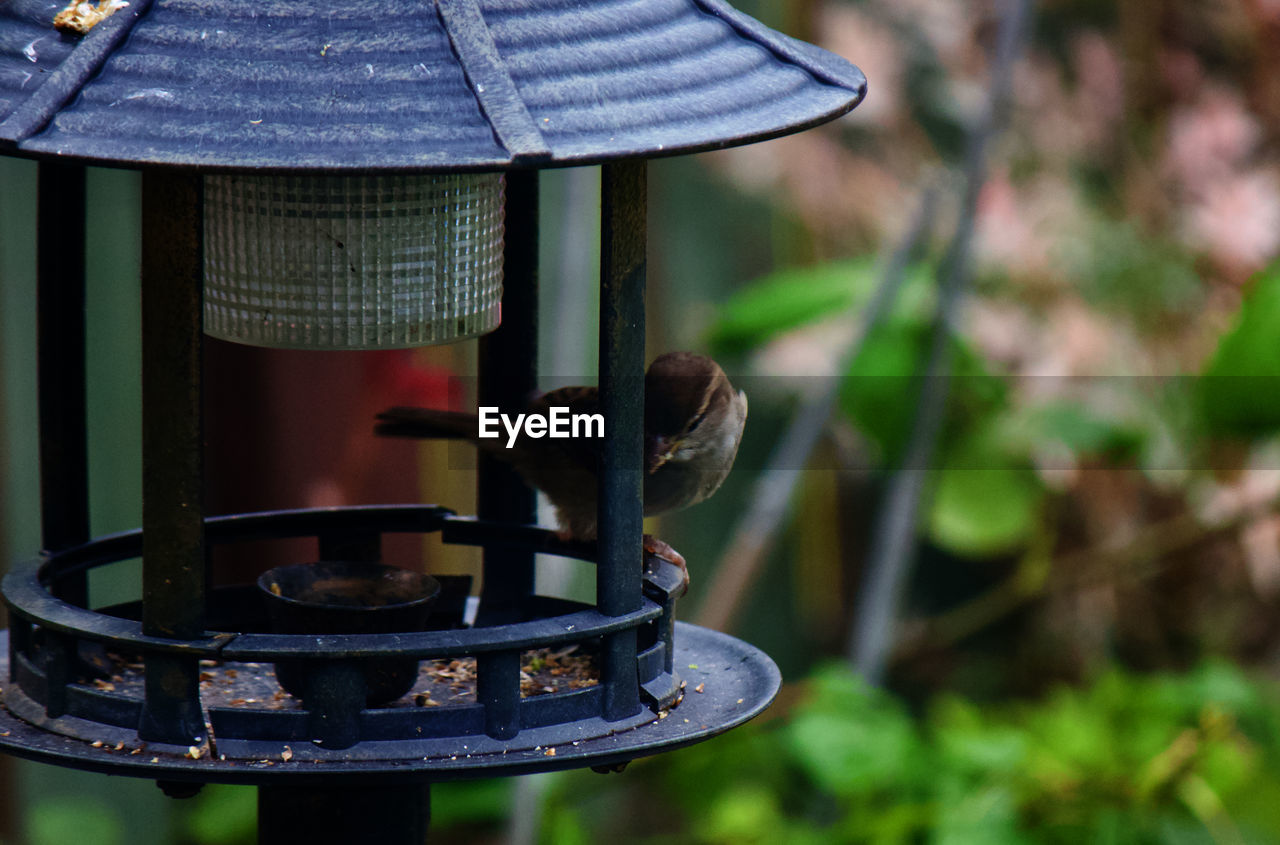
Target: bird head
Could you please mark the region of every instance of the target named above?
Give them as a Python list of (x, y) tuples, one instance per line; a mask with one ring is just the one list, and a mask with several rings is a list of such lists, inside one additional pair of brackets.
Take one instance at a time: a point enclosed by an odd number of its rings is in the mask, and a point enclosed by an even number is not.
[(708, 357), (689, 352), (670, 352), (653, 360), (645, 376), (645, 459), (647, 472), (652, 473), (669, 462), (686, 462), (698, 456), (705, 469), (728, 468), (735, 456), (745, 423), (747, 404), (745, 393), (735, 390), (719, 365)]

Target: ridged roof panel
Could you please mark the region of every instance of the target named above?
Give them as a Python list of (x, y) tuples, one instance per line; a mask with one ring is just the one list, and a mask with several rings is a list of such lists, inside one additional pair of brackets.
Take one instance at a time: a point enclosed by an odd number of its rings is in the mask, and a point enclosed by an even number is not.
[(62, 5), (46, 0), (9, 0), (0, 3), (0, 120), (4, 119), (19, 103), (27, 98), (41, 85), (48, 73), (55, 69), (70, 53), (76, 42), (57, 33), (49, 23)]
[[(59, 154), (102, 163), (187, 165), (208, 168), (500, 169), (512, 166), (550, 166), (714, 148), (782, 134), (840, 115), (861, 100), (866, 81), (857, 69), (833, 55), (777, 34), (715, 0), (371, 0), (324, 6), (288, 0), (138, 0), (102, 23), (79, 42), (42, 27), (61, 6), (32, 0), (7, 0), (0, 9), (0, 133), (20, 154)], [(48, 42), (33, 62), (22, 50), (32, 40)]]

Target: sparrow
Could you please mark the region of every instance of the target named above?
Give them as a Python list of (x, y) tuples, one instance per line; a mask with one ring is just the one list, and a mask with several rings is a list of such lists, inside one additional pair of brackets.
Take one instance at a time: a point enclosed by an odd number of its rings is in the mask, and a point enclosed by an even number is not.
[[(748, 407), (746, 393), (735, 389), (717, 362), (697, 353), (679, 351), (662, 354), (649, 365), (644, 384), (643, 514), (647, 516), (675, 511), (704, 501), (720, 487), (731, 470), (744, 430)], [(554, 507), (562, 539), (593, 541), (597, 532), (597, 479), (603, 443), (600, 437), (533, 438), (523, 428), (508, 448), (508, 436), (480, 438), (480, 418), (474, 413), (397, 406), (379, 414), (375, 431), (378, 435), (463, 439), (510, 463), (528, 484), (544, 492)], [(564, 406), (571, 415), (598, 414), (600, 402), (597, 387), (562, 387), (536, 397), (522, 412), (547, 417), (551, 408)], [(689, 584), (686, 560), (663, 541), (645, 534), (644, 551), (675, 564), (681, 571), (685, 588)]]

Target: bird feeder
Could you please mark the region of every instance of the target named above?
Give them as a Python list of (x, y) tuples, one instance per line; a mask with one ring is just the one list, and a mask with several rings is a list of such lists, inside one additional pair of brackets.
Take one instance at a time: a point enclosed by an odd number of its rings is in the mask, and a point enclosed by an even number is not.
[[(262, 841), (421, 843), (430, 782), (588, 766), (607, 768), (716, 735), (757, 715), (777, 693), (779, 673), (766, 655), (733, 637), (674, 621), (679, 575), (662, 562), (641, 571), (646, 159), (760, 141), (826, 122), (851, 110), (865, 94), (865, 77), (843, 59), (775, 32), (717, 0), (339, 0), (318, 6), (282, 0), (142, 0), (81, 5), (64, 15), (44, 0), (0, 3), (0, 153), (38, 159), (38, 395), (43, 548), (36, 563), (15, 567), (2, 584), (10, 615), (0, 723), (0, 751), (57, 765), (153, 779), (177, 795), (210, 781), (258, 785)], [(602, 164), (600, 382), (605, 429), (596, 547), (570, 544), (535, 526), (534, 494), (506, 467), (482, 460), (476, 516), (427, 505), (386, 505), (208, 516), (203, 505), (202, 338), (207, 334), (262, 346), (323, 349), (395, 348), (480, 337), (480, 404), (512, 405), (534, 388), (538, 169)], [(90, 164), (142, 171), (143, 526), (134, 532), (91, 538), (88, 528), (84, 335), (84, 168)], [(472, 625), (442, 606), (423, 630), (280, 633), (266, 623), (253, 585), (209, 588), (210, 549), (254, 538), (317, 537), (321, 559), (377, 564), (383, 534), (430, 534), (485, 550), (480, 613)], [(432, 708), (368, 698), (368, 666), (457, 657), (475, 659), (475, 695), (463, 702)], [(520, 695), (522, 652), (583, 642), (597, 655), (599, 682), (546, 696)], [(271, 665), (302, 666), (300, 702), (283, 710), (211, 697), (204, 673), (235, 667), (238, 684), (267, 683)], [(533, 594), (534, 553), (589, 559), (597, 565), (597, 600), (587, 605)], [(88, 590), (89, 571), (141, 558), (140, 601), (105, 607)], [(133, 660), (135, 684), (94, 685), (86, 675), (103, 653)], [(681, 683), (706, 690), (681, 699)]]

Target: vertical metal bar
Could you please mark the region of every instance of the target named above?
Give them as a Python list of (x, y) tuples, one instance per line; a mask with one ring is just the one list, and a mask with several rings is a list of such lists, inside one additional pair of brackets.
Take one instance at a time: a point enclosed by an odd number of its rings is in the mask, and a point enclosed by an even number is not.
[[(646, 163), (642, 160), (605, 164), (602, 169), (600, 335), (599, 380), (602, 410), (606, 426), (598, 491), (599, 566), (597, 576), (597, 603), (602, 614), (617, 615), (637, 610), (641, 605), (644, 381), (644, 298), (646, 274)], [(636, 630), (631, 629), (605, 637), (602, 652), (603, 716), (614, 721), (640, 711), (636, 658)]]
[(428, 784), (375, 784), (360, 786), (344, 782), (337, 786), (260, 786), (258, 794), (258, 841), (262, 843), (300, 842), (309, 845), (348, 845), (359, 842), (375, 842), (379, 845), (422, 845), (426, 841), (430, 815), (430, 793)]
[[(516, 409), (524, 405), (537, 388), (538, 228), (539, 192), (538, 171), (515, 171), (506, 174), (505, 204), (503, 322), (498, 329), (479, 340), (479, 405)], [(510, 466), (483, 452), (479, 458), (477, 513), (483, 519), (530, 525), (537, 520), (536, 495)], [(487, 619), (511, 615), (534, 590), (534, 558), (531, 552), (503, 549), (484, 550), (483, 609)]]
[(318, 663), (306, 667), (303, 702), (308, 714), (308, 733), (320, 747), (333, 750), (349, 748), (360, 741), (360, 714), (366, 702), (367, 690), (364, 669), (360, 662), (352, 660), (336, 660)]
[[(194, 174), (144, 170), (142, 183), (143, 523), (143, 630), (147, 635), (182, 639), (204, 634), (208, 567), (204, 530), (202, 390), (202, 176)], [(146, 698), (138, 734), (145, 739), (183, 744), (203, 742), (204, 728), (198, 693), (198, 661), (192, 658), (153, 654), (146, 656)]]
[(664, 646), (664, 672), (676, 676), (674, 662), (675, 634), (675, 623), (676, 619), (675, 610), (676, 601), (670, 598), (663, 606), (663, 613), (658, 623), (660, 636)]
[(17, 680), (18, 655), (31, 653), (33, 634), (33, 627), (29, 621), (10, 612), (8, 615), (9, 619), (9, 644), (8, 648), (9, 664), (8, 680), (11, 684)]
[(46, 690), (44, 703), (46, 714), (49, 718), (58, 718), (67, 712), (67, 684), (73, 680), (71, 673), (76, 652), (76, 641), (70, 636), (45, 630), (41, 651)]
[[(37, 249), (38, 394), (42, 543), (46, 551), (58, 551), (87, 542), (89, 533), (85, 336), (85, 167), (77, 165), (41, 162), (38, 169)], [(87, 575), (82, 572), (56, 580), (51, 587), (55, 596), (78, 606), (87, 606)]]
[(520, 653), (516, 651), (480, 654), (477, 658), (477, 702), (483, 705), (485, 713), (485, 730), (489, 736), (499, 739), (510, 739), (519, 732), (520, 684)]

